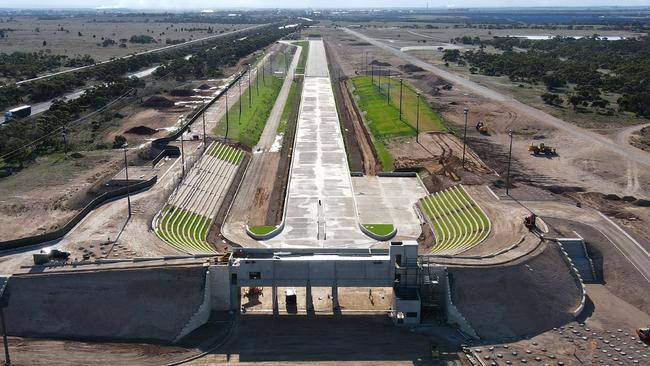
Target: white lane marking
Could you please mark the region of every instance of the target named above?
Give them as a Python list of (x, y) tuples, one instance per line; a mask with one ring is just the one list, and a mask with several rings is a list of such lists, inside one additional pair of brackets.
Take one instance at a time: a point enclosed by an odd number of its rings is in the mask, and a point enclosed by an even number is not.
[(584, 240), (584, 239), (579, 233), (574, 230), (575, 231), (573, 231), (576, 236), (581, 239)]
[(606, 220), (620, 231), (631, 241), (647, 256), (650, 257), (650, 253), (639, 243), (631, 236), (625, 231), (617, 224), (610, 219), (599, 211), (598, 210), (598, 214)]

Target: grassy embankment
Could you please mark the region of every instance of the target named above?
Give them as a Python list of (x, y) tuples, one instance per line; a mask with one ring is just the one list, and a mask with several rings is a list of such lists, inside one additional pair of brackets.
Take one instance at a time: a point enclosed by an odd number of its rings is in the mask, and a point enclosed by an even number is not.
[[(258, 142), (266, 122), (269, 116), (282, 85), (283, 81), (278, 77), (266, 75), (263, 82), (259, 79), (259, 93), (255, 84), (251, 84), (251, 88), (242, 93), (241, 99), (230, 106), (228, 124), (225, 116), (221, 119), (214, 132), (219, 135), (226, 136), (226, 125), (228, 125), (228, 138), (239, 141), (245, 146), (251, 148)], [(239, 114), (240, 102), (242, 111), (241, 118)]]
[(390, 79), (390, 103), (388, 99), (387, 94), (389, 82), (386, 77), (382, 79), (380, 92), (377, 77), (372, 83), (372, 78), (367, 76), (354, 77), (350, 82), (356, 96), (358, 105), (365, 114), (365, 120), (370, 132), (383, 170), (393, 170), (393, 158), (386, 144), (391, 138), (409, 136), (415, 136), (417, 126), (420, 132), (433, 131), (448, 131), (438, 113), (434, 111), (424, 98), (420, 97), (419, 125), (417, 121), (417, 93), (410, 85), (403, 83), (402, 100), (402, 117), (400, 121), (399, 110), (399, 99), (400, 93), (399, 80)]

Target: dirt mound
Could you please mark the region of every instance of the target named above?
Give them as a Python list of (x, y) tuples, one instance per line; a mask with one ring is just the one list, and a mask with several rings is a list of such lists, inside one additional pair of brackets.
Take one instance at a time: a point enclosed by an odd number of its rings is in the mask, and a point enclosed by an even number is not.
[(373, 65), (385, 67), (392, 66), (390, 63), (378, 61), (379, 60), (374, 60), (369, 63), (371, 65)]
[(402, 70), (406, 72), (412, 73), (415, 72), (421, 72), (425, 70), (415, 65), (408, 63), (410, 64), (401, 65), (398, 67)]
[(202, 90), (207, 90), (211, 88), (211, 86), (207, 84), (202, 84), (196, 88)]
[(143, 104), (144, 106), (149, 107), (159, 108), (170, 107), (174, 106), (174, 102), (162, 96), (155, 95), (147, 99)]
[(158, 132), (154, 129), (144, 126), (136, 126), (126, 131), (126, 133), (130, 134), (143, 135), (152, 135)]
[(633, 203), (636, 204), (634, 205), (641, 207), (650, 207), (650, 200), (643, 199), (639, 199)]
[(195, 92), (193, 90), (189, 89), (174, 89), (170, 91), (170, 95), (172, 96), (179, 97), (184, 97), (191, 96), (195, 95)]
[(581, 293), (567, 266), (560, 256), (559, 250), (555, 244), (550, 244), (542, 254), (521, 264), (504, 267), (488, 268), (450, 268), (453, 301), (471, 325), (483, 339), (500, 339), (540, 333), (574, 320), (571, 313), (576, 308), (580, 300)]

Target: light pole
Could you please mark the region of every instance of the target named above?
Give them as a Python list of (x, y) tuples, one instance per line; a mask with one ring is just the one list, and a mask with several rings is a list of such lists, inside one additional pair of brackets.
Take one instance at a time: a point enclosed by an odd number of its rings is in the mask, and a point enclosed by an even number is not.
[(506, 181), (506, 195), (509, 195), (510, 175), (511, 163), (512, 147), (513, 135), (513, 131), (509, 130), (508, 134), (510, 138), (510, 145), (509, 150), (508, 163)]
[(249, 108), (253, 107), (252, 106), (252, 99), (251, 80), (251, 68), (249, 63), (248, 70), (248, 81), (249, 99)]
[(381, 92), (381, 76), (382, 70), (383, 69), (379, 68), (378, 73), (378, 87), (380, 94)]
[(402, 105), (403, 87), (403, 80), (404, 79), (400, 78), (400, 93), (399, 110), (399, 117), (401, 121), (402, 119)]
[(390, 75), (390, 70), (388, 70), (388, 74), (387, 76), (388, 80), (387, 93), (387, 104), (390, 104), (390, 86), (391, 82)]
[(181, 132), (181, 137), (180, 135), (181, 141), (181, 152), (182, 170), (182, 177), (186, 176), (185, 175), (185, 169), (184, 150), (184, 132)]
[[(226, 114), (225, 112), (226, 120), (226, 127), (225, 136), (226, 140), (228, 138), (229, 122), (229, 116), (228, 97), (228, 90), (226, 90), (225, 96)], [(240, 103), (241, 105), (241, 101), (240, 99)]]
[(68, 157), (67, 156), (68, 149), (67, 145), (66, 130), (66, 125), (63, 125), (63, 129), (62, 131), (63, 135), (64, 149), (64, 158)]
[(130, 193), (130, 189), (128, 173), (128, 169), (127, 152), (128, 145), (126, 142), (123, 146), (124, 157), (125, 169), (125, 173), (127, 192), (128, 217), (129, 219), (132, 215), (131, 208)]
[(8, 344), (7, 334), (5, 321), (3, 309), (4, 305), (3, 303), (1, 307), (0, 305), (0, 320), (2, 323), (3, 340), (5, 355), (5, 359), (4, 366), (11, 366)]
[(202, 120), (203, 130), (203, 142), (204, 152), (207, 148), (206, 129), (205, 122), (205, 101), (203, 98)]
[(242, 96), (241, 81), (241, 77), (239, 80), (239, 116), (239, 121), (241, 121), (242, 109)]
[(416, 113), (416, 142), (419, 143), (419, 125), (420, 105), (420, 93), (416, 93), (417, 102)]
[(467, 130), (468, 116), (468, 110), (466, 107), (464, 110), (464, 116), (465, 120), (464, 129), (463, 145), (462, 164), (463, 169), (465, 166), (466, 145)]
[(371, 68), (371, 79), (373, 86), (374, 84), (374, 65), (372, 65)]

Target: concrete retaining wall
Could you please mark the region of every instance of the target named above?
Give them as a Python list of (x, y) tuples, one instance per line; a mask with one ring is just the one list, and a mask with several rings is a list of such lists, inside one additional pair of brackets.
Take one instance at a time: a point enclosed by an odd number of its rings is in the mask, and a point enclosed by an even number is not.
[(8, 305), (5, 311), (8, 334), (17, 336), (89, 339), (174, 341), (205, 300), (204, 294), (206, 266), (188, 267), (156, 268), (129, 270), (119, 270), (76, 273), (12, 276), (7, 287)]
[(471, 337), (475, 339), (479, 339), (479, 336), (462, 314), (457, 308), (454, 304), (452, 300), (451, 290), (448, 273), (445, 273), (444, 280), (444, 286), (446, 287), (445, 296), (445, 313), (447, 318), (447, 322), (451, 324), (456, 324), (459, 328), (460, 331)]
[(567, 253), (559, 242), (556, 242), (560, 250), (562, 258), (569, 268), (571, 275), (575, 281), (577, 286), (581, 289), (581, 300), (577, 307), (572, 312), (574, 317), (578, 317), (584, 309), (586, 300), (586, 288), (577, 268), (574, 265), (572, 261)]

